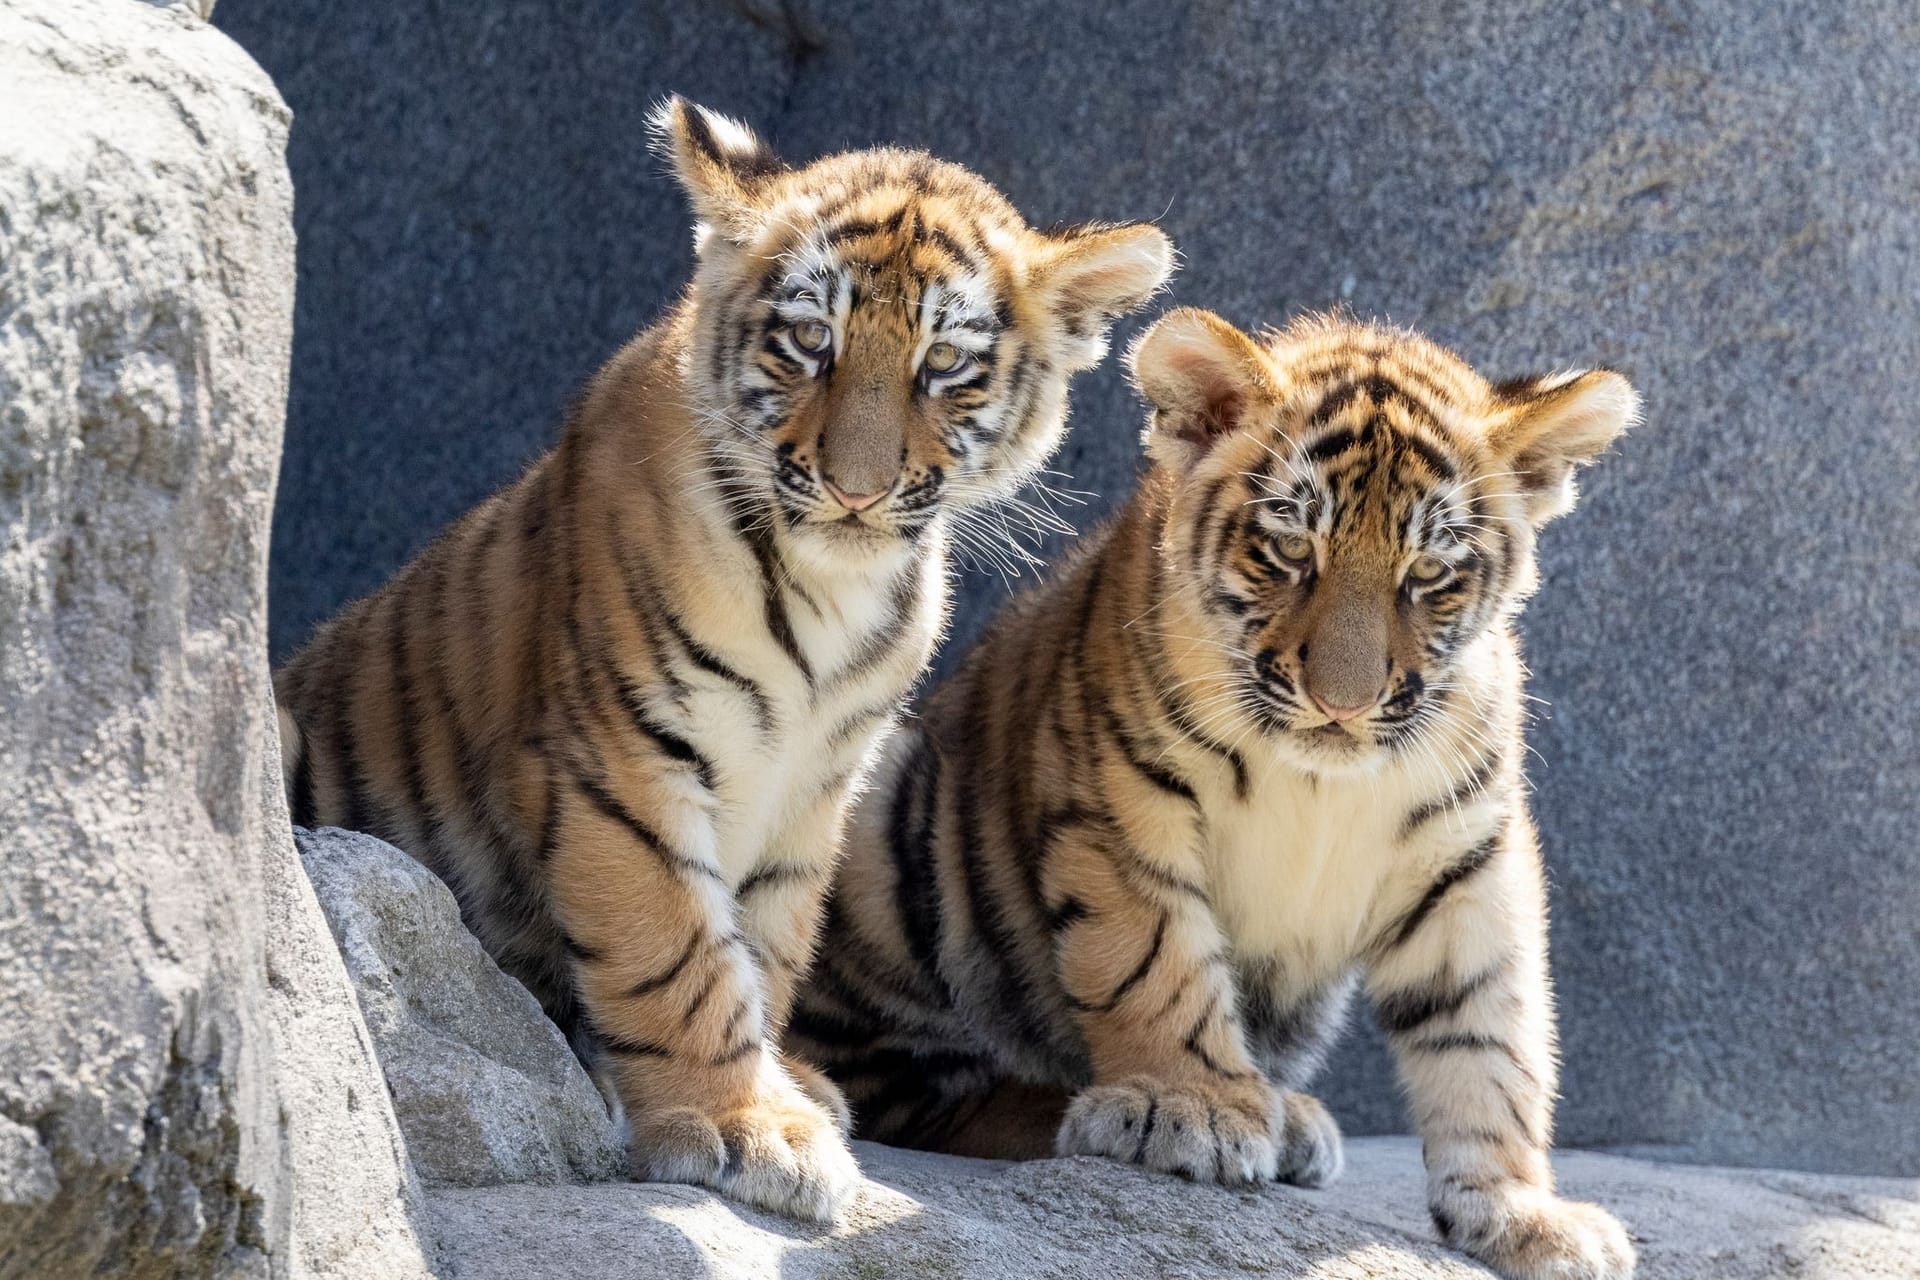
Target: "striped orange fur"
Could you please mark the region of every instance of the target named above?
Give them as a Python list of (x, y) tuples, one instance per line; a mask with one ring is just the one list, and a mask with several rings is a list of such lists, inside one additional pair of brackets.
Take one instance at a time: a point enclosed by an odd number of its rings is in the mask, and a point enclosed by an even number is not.
[(1210, 313), (1181, 309), (1156, 323), (1133, 353), (1135, 380), (1153, 407), (1150, 471), (1129, 503), (1041, 587), (1015, 603), (890, 748), (857, 812), (828, 913), (827, 944), (790, 1029), (790, 1042), (847, 1088), (863, 1136), (981, 1155), (1099, 1154), (1202, 1180), (1326, 1182), (1341, 1166), (1338, 1128), (1304, 1088), (1322, 1060), (1356, 980), (1366, 987), (1394, 1049), (1426, 1155), (1433, 1217), (1447, 1240), (1518, 1280), (1630, 1275), (1634, 1251), (1604, 1211), (1555, 1199), (1548, 1159), (1556, 1069), (1541, 867), (1522, 778), (1524, 674), (1511, 621), (1535, 584), (1535, 528), (1571, 504), (1573, 471), (1602, 451), (1637, 412), (1629, 384), (1606, 370), (1492, 385), (1451, 352), (1404, 331), (1322, 316), (1256, 341)]
[(847, 807), (945, 623), (948, 527), (958, 512), (1010, 496), (1055, 448), (1063, 431), (1069, 375), (1101, 358), (1108, 322), (1154, 293), (1171, 267), (1166, 238), (1146, 225), (1035, 232), (979, 177), (920, 153), (875, 149), (788, 168), (741, 125), (675, 99), (658, 116), (659, 139), (698, 215), (698, 270), (682, 302), (613, 358), (587, 388), (558, 445), (513, 486), (468, 514), (378, 592), (333, 618), (276, 677), (295, 821), (346, 825), (385, 836), (421, 859), (453, 887), (469, 925), (611, 1080), (631, 1125), (637, 1175), (702, 1183), (789, 1215), (828, 1218), (857, 1182), (838, 1091), (778, 1048), (798, 977), (807, 969)]

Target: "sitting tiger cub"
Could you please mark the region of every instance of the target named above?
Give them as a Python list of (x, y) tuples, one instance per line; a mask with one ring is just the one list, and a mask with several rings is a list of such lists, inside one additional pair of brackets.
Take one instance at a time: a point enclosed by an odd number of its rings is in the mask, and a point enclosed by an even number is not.
[(592, 382), (557, 447), (509, 489), (472, 511), (380, 591), (332, 620), (275, 678), (295, 821), (340, 824), (390, 838), (448, 882), (471, 929), (611, 1077), (631, 1123), (637, 1175), (702, 1183), (775, 1211), (826, 1220), (858, 1182), (837, 1090), (778, 1051), (798, 975), (808, 966), (849, 800), (945, 624), (948, 532), (956, 511), (1012, 494), (1061, 440), (1069, 376), (1100, 359), (1109, 322), (1156, 292), (1172, 266), (1168, 240), (1150, 225), (1035, 231), (981, 178), (921, 153), (875, 149), (787, 168), (741, 125), (676, 99), (657, 118), (660, 140), (699, 217), (697, 274), (681, 303), (614, 357)]
[(1432, 1215), (1444, 1239), (1512, 1277), (1626, 1277), (1635, 1262), (1626, 1234), (1603, 1210), (1556, 1199), (1547, 1156), (1556, 1067), (1540, 861), (1521, 774), (1523, 673), (1512, 621), (1535, 582), (1535, 529), (1572, 505), (1574, 469), (1594, 459), (1636, 416), (1637, 395), (1617, 373), (1594, 371), (1491, 385), (1456, 356), (1409, 332), (1314, 317), (1258, 343), (1212, 313), (1179, 309), (1154, 325), (1132, 353), (1135, 380), (1155, 411), (1145, 439), (1154, 466), (1128, 505), (1042, 588), (1015, 603), (889, 752), (853, 821), (817, 966), (788, 1039), (850, 1092), (862, 1137), (979, 1155), (1098, 1154), (1205, 1181), (1326, 1183), (1342, 1166), (1338, 1129), (1302, 1087), (1324, 1058), (1356, 974), (1362, 975), (1397, 1056), (1426, 1154)]

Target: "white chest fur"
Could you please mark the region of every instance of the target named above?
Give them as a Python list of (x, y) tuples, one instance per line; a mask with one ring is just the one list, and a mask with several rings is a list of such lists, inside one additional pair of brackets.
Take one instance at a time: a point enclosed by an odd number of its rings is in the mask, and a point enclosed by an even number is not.
[[(860, 778), (891, 719), (891, 708), (907, 694), (942, 624), (945, 574), (935, 539), (921, 564), (882, 561), (842, 575), (807, 571), (815, 566), (796, 564), (782, 581), (781, 602), (800, 661), (767, 633), (734, 649), (738, 668), (756, 683), (765, 701), (757, 712), (735, 688), (713, 687), (694, 700), (692, 734), (715, 762), (718, 804), (713, 813), (720, 870), (733, 884), (770, 859), (803, 860), (830, 853), (814, 836), (835, 805), (836, 785)], [(735, 605), (742, 624), (761, 624), (766, 598), (759, 590), (742, 590)], [(742, 625), (738, 630), (764, 634), (764, 625)]]
[(1424, 759), (1387, 761), (1375, 772), (1346, 776), (1309, 775), (1290, 763), (1272, 758), (1251, 766), (1247, 799), (1242, 800), (1224, 787), (1210, 787), (1200, 794), (1206, 815), (1201, 854), (1219, 922), (1239, 958), (1271, 958), (1299, 985), (1315, 985), (1347, 972), (1393, 916), (1415, 901), (1461, 850), (1493, 828), (1501, 805), (1491, 795), (1447, 810), (1408, 835), (1408, 818), (1458, 783), (1451, 773), (1429, 766)]
[(1347, 969), (1369, 938), (1383, 898), (1397, 880), (1416, 873), (1396, 841), (1401, 821), (1422, 797), (1405, 773), (1390, 766), (1366, 777), (1316, 777), (1278, 760), (1253, 767), (1247, 799), (1208, 797), (1204, 856), (1217, 916), (1239, 956), (1274, 958), (1303, 981), (1330, 978)]
[[(1197, 790), (1203, 813), (1200, 853), (1219, 922), (1240, 958), (1271, 958), (1304, 986), (1346, 973), (1389, 921), (1419, 899), (1444, 869), (1495, 829), (1507, 805), (1505, 784), (1467, 784), (1505, 731), (1491, 727), (1518, 721), (1507, 713), (1518, 685), (1517, 660), (1505, 633), (1494, 633), (1468, 651), (1451, 677), (1461, 690), (1458, 714), (1446, 716), (1411, 752), (1385, 759), (1371, 772), (1311, 775), (1285, 758), (1253, 750), (1248, 754), (1249, 778), (1243, 799), (1222, 770)], [(1409, 816), (1425, 811), (1426, 820), (1410, 825)], [(1490, 708), (1491, 719), (1464, 708)], [(1510, 756), (1518, 745), (1491, 753)]]

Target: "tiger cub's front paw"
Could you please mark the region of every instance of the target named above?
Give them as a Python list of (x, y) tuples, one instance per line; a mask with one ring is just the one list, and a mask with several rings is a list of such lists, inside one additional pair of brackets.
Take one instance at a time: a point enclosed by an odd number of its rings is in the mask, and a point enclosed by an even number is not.
[(1488, 1191), (1452, 1188), (1434, 1197), (1432, 1213), (1446, 1243), (1475, 1258), (1509, 1280), (1631, 1280), (1637, 1257), (1623, 1227), (1612, 1215), (1595, 1205), (1561, 1200), (1545, 1189), (1507, 1184)]
[(1226, 1084), (1207, 1082), (1168, 1082), (1144, 1076), (1087, 1088), (1072, 1100), (1058, 1134), (1055, 1148), (1060, 1155), (1101, 1155), (1199, 1181), (1243, 1185), (1276, 1177), (1274, 1093), (1264, 1081)]
[(1275, 1111), (1273, 1136), (1277, 1154), (1277, 1178), (1281, 1181), (1308, 1188), (1323, 1187), (1338, 1179), (1344, 1167), (1343, 1139), (1337, 1123), (1318, 1099), (1306, 1093), (1285, 1090)]
[(858, 1167), (835, 1118), (791, 1085), (762, 1089), (745, 1104), (713, 1116), (684, 1105), (634, 1119), (632, 1160), (635, 1178), (701, 1184), (749, 1204), (793, 1218), (826, 1223), (851, 1199), (861, 1180)]

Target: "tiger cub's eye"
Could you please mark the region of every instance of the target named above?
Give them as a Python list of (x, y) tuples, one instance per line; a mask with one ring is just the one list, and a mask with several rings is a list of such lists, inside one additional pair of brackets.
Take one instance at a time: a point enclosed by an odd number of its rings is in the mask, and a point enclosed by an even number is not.
[(1421, 556), (1414, 561), (1408, 570), (1407, 576), (1410, 581), (1423, 584), (1435, 582), (1447, 575), (1449, 567), (1445, 561), (1435, 556)]
[(792, 327), (791, 333), (796, 344), (804, 350), (813, 354), (819, 354), (827, 350), (831, 345), (832, 333), (831, 327), (822, 321), (802, 321)]
[(1303, 565), (1313, 560), (1314, 544), (1311, 538), (1302, 534), (1290, 534), (1278, 537), (1273, 545), (1282, 559), (1293, 565)]
[(931, 373), (941, 375), (953, 373), (964, 365), (969, 357), (952, 343), (938, 342), (931, 345), (927, 351), (923, 360), (923, 367)]

